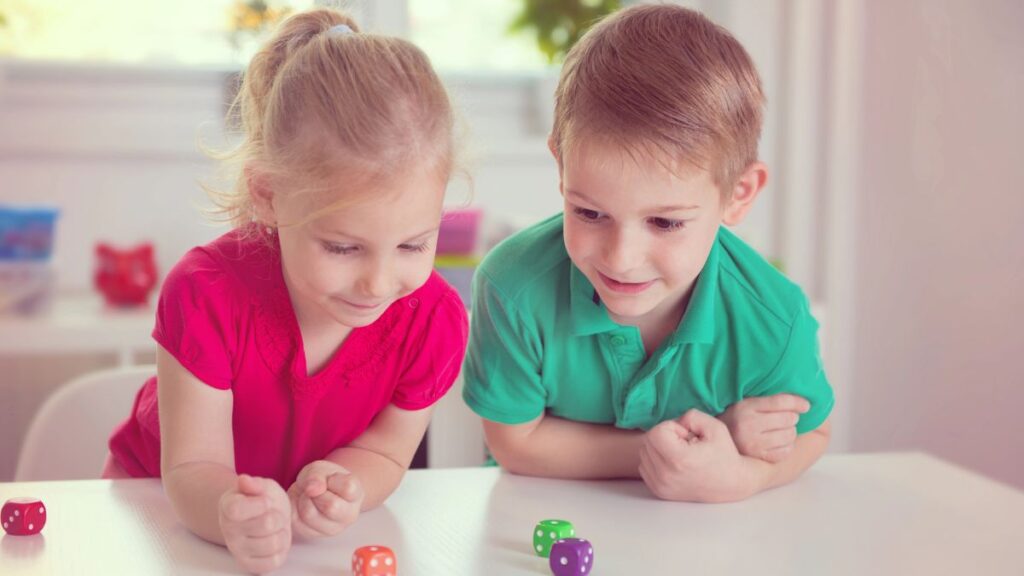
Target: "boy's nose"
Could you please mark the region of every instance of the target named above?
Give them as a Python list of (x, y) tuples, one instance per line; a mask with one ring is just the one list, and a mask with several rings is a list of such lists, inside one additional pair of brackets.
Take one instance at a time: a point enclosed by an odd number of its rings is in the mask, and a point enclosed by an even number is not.
[(627, 230), (618, 230), (608, 235), (604, 248), (604, 262), (609, 273), (622, 274), (628, 272), (641, 264), (643, 247), (642, 242), (636, 235)]

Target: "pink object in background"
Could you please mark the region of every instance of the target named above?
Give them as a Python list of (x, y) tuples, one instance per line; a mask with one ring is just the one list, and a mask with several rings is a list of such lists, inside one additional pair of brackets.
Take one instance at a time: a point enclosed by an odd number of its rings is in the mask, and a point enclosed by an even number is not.
[(478, 208), (450, 210), (445, 212), (442, 218), (438, 240), (437, 254), (449, 254), (468, 255), (473, 254), (476, 248), (479, 229), (483, 214), (483, 210)]
[(94, 278), (96, 287), (103, 295), (108, 304), (115, 306), (136, 306), (146, 304), (150, 293), (157, 282), (157, 274), (152, 243), (145, 243), (132, 249), (121, 250), (100, 242), (96, 247), (97, 264)]

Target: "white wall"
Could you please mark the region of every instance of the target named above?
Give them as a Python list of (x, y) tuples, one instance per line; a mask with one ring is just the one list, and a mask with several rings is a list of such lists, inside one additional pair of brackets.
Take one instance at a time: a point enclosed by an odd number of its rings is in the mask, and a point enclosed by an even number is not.
[[(198, 152), (196, 144), (200, 134), (217, 144), (226, 101), (230, 94), (231, 70), (60, 64), (0, 60), (0, 202), (52, 203), (62, 207), (55, 250), (60, 292), (90, 291), (94, 244), (100, 240), (128, 246), (147, 239), (156, 243), (158, 266), (162, 275), (192, 246), (208, 241), (225, 230), (206, 223), (197, 210), (208, 203), (196, 181), (212, 175), (216, 166)], [(828, 26), (816, 0), (763, 0), (753, 7), (735, 0), (686, 0), (678, 2), (702, 9), (737, 35), (750, 51), (763, 76), (768, 102), (761, 152), (772, 168), (772, 178), (751, 216), (737, 231), (766, 255), (785, 258), (787, 266), (817, 301), (816, 313), (828, 314), (828, 302), (821, 302), (819, 254), (804, 248), (817, 244), (817, 231), (809, 215), (821, 205), (824, 192), (816, 187), (815, 167), (823, 154), (814, 146), (820, 130), (814, 105), (816, 91), (823, 81), (816, 56)], [(472, 202), (485, 209), (491, 222), (501, 219), (516, 225), (534, 222), (561, 209), (556, 168), (544, 144), (550, 123), (555, 78), (551, 75), (445, 75), (467, 127), (468, 170), (473, 174)], [(111, 363), (113, 358), (73, 357), (55, 350), (53, 356), (27, 357), (0, 349), (0, 479), (9, 478), (14, 455), (29, 416), (53, 387), (78, 372)], [(373, 29), (401, 33), (403, 0), (377, 0), (360, 8)], [(457, 180), (448, 199), (455, 205), (467, 199), (464, 183)], [(845, 403), (835, 409), (839, 414), (849, 409)]]
[(857, 198), (856, 323), (853, 362), (855, 371), (852, 448), (860, 450), (923, 449), (1024, 488), (1024, 299), (1019, 295), (1024, 277), (1024, 194), (1019, 190), (1018, 173), (1024, 159), (1024, 119), (1020, 97), (1024, 92), (1024, 4), (1016, 0), (902, 0), (871, 0), (865, 11), (864, 114), (860, 192)]

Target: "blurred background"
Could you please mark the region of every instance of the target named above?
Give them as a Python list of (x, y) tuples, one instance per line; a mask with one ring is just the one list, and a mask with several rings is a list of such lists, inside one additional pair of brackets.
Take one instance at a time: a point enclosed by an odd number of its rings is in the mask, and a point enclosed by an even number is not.
[[(208, 203), (198, 183), (217, 180), (216, 164), (201, 154), (199, 144), (222, 146), (231, 141), (222, 121), (243, 65), (272, 25), (290, 12), (323, 3), (349, 9), (366, 30), (408, 37), (427, 52), (452, 92), (465, 128), (467, 178), (454, 180), (438, 269), (464, 291), (478, 259), (501, 237), (560, 210), (556, 167), (546, 148), (559, 63), (565, 51), (593, 19), (631, 1), (610, 0), (373, 0), (345, 2), (234, 0), (79, 0), (0, 0), (0, 481), (13, 480), (21, 447), (34, 415), (62, 384), (99, 369), (152, 364), (153, 305), (162, 275), (189, 249), (225, 232), (200, 214)], [(758, 65), (769, 100), (760, 153), (771, 169), (770, 183), (739, 234), (807, 290), (819, 321), (826, 368), (837, 394), (832, 452), (922, 450), (1024, 489), (1024, 300), (1016, 292), (1024, 282), (1024, 197), (1012, 182), (1023, 159), (1024, 3), (1012, 0), (690, 0), (677, 3), (700, 10), (738, 36)], [(479, 424), (451, 393), (430, 426), (428, 459), (432, 466), (475, 465), (480, 461)], [(141, 379), (122, 394), (129, 401)]]

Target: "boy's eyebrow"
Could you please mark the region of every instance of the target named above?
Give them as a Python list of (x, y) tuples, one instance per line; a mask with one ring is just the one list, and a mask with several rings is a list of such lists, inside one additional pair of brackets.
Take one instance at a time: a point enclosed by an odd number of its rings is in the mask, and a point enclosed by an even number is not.
[[(701, 207), (698, 205), (670, 205), (666, 206), (656, 207), (649, 211), (651, 213), (659, 213), (694, 210)], [(591, 204), (599, 207), (599, 204), (584, 194), (576, 190), (571, 189), (566, 191), (567, 196), (575, 196)]]
[(600, 208), (600, 204), (581, 192), (577, 190), (571, 189), (566, 190), (566, 196), (574, 196), (596, 207)]
[[(337, 237), (341, 237), (358, 242), (365, 243), (370, 243), (366, 239), (340, 231), (334, 230), (324, 230), (325, 233)], [(439, 230), (440, 226), (436, 226), (429, 229), (408, 237), (407, 239), (401, 242), (402, 244), (410, 242), (431, 234)]]

